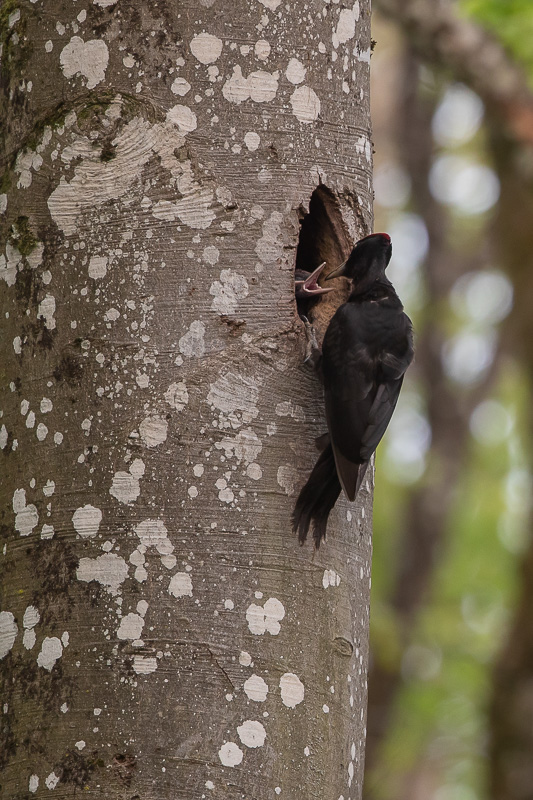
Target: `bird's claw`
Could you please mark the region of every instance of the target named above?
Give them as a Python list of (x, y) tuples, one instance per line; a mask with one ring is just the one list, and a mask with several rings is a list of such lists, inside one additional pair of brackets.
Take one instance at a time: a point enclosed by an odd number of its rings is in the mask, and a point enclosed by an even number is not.
[(315, 368), (321, 356), (321, 351), (317, 341), (315, 329), (307, 317), (303, 316), (301, 318), (304, 324), (306, 335), (306, 346), (304, 363), (309, 363)]

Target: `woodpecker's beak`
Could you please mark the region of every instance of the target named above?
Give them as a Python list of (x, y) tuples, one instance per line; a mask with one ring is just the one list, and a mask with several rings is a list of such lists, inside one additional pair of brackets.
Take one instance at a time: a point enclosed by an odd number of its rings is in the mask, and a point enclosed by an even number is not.
[(312, 295), (320, 295), (332, 291), (333, 288), (320, 287), (317, 281), (323, 270), (327, 262), (323, 262), (320, 266), (315, 269), (305, 280), (301, 280), (295, 281), (295, 286), (305, 293)]
[(345, 261), (334, 270), (327, 275), (324, 279), (326, 281), (339, 277), (343, 276), (347, 261)]

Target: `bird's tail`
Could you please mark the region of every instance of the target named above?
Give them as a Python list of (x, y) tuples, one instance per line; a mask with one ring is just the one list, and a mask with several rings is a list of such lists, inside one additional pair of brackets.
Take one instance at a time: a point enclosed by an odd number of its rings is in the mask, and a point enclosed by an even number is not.
[(319, 457), (306, 483), (298, 496), (292, 516), (292, 524), (294, 532), (297, 532), (300, 544), (305, 542), (311, 523), (313, 524), (313, 536), (316, 548), (320, 546), (321, 540), (325, 539), (328, 517), (341, 492), (341, 485), (338, 478), (331, 444), (328, 444)]

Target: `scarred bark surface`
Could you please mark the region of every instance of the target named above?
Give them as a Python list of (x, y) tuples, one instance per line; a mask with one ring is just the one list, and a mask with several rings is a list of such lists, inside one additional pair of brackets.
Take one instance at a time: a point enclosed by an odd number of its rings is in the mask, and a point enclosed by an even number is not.
[[(371, 225), (371, 152), (368, 109), (369, 3), (282, 5), (279, 0), (219, 3), (8, 0), (0, 11), (3, 80), (4, 168), (0, 189), (2, 364), (0, 439), (2, 466), (2, 514), (0, 663), (4, 681), (0, 750), (3, 797), (214, 798), (358, 798), (361, 792), (365, 725), (371, 498), (368, 483), (354, 507), (341, 501), (331, 519), (328, 543), (317, 553), (298, 546), (289, 524), (295, 494), (316, 456), (314, 437), (324, 431), (321, 390), (315, 374), (302, 364), (303, 329), (295, 313), (293, 273), (301, 221), (319, 185), (302, 231), (300, 258), (335, 263)], [(340, 298), (328, 296), (316, 321), (321, 330)]]

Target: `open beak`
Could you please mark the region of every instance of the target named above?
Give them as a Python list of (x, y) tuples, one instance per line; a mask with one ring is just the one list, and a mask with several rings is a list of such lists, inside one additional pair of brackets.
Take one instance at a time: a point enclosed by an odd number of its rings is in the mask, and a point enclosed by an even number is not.
[(320, 295), (332, 291), (332, 287), (327, 288), (319, 286), (317, 281), (323, 270), (327, 262), (323, 262), (320, 266), (315, 269), (305, 280), (299, 280), (295, 281), (296, 288), (305, 293), (311, 295)]
[(347, 261), (345, 261), (334, 270), (327, 275), (324, 279), (326, 281), (339, 277), (343, 276), (345, 268)]

